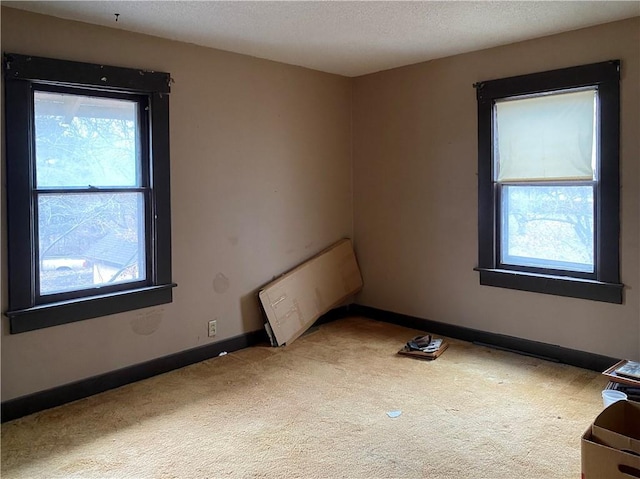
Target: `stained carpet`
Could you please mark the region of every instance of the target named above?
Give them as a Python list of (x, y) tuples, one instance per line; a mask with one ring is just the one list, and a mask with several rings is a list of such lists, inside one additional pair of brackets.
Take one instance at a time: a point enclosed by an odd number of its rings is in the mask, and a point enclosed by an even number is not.
[[(1, 478), (353, 478), (504, 479), (578, 478), (580, 474), (580, 436), (602, 408), (599, 394), (607, 382), (598, 373), (453, 340), (441, 357), (432, 362), (395, 355), (398, 349), (419, 331), (362, 318), (347, 318), (321, 326), (284, 348), (252, 347), (4, 424), (2, 428)], [(399, 418), (388, 417), (390, 411), (401, 411)]]

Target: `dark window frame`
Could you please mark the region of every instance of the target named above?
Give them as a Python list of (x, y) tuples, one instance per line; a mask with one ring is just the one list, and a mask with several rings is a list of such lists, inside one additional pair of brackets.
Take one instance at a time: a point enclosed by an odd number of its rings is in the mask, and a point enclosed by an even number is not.
[[(169, 112), (170, 74), (164, 73), (15, 54), (4, 53), (4, 62), (7, 204), (8, 276), (9, 304), (6, 313), (13, 334), (172, 302), (172, 294), (171, 249), (169, 134)], [(148, 114), (140, 118), (142, 128), (143, 158), (143, 175), (148, 183), (146, 217), (146, 248), (147, 274), (146, 281), (92, 289), (92, 294), (52, 295), (53, 302), (43, 302), (43, 296), (37, 295), (36, 260), (37, 243), (36, 232), (37, 208), (35, 204), (35, 143), (33, 119), (33, 90), (80, 91), (90, 94), (120, 98), (126, 95), (146, 103)]]
[[(621, 304), (623, 300), (623, 286), (620, 282), (620, 259), (619, 214), (620, 194), (619, 161), (620, 103), (619, 96), (620, 60), (604, 62), (476, 83), (478, 118), (478, 264), (475, 269), (480, 273), (480, 284), (499, 287)], [(599, 177), (595, 187), (594, 236), (595, 262), (595, 272), (591, 275), (541, 268), (509, 267), (500, 264), (499, 207), (499, 197), (493, 173), (493, 109), (495, 101), (500, 99), (594, 86), (598, 89), (599, 101)]]

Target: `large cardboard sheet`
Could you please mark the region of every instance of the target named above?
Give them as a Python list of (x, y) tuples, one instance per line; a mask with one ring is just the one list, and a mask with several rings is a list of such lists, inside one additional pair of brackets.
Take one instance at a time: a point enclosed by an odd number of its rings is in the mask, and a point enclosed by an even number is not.
[(362, 288), (363, 282), (350, 239), (343, 239), (337, 243), (264, 287), (259, 293), (259, 298), (268, 321), (267, 328), (273, 343), (279, 346), (291, 343), (306, 331), (318, 318), (356, 293)]

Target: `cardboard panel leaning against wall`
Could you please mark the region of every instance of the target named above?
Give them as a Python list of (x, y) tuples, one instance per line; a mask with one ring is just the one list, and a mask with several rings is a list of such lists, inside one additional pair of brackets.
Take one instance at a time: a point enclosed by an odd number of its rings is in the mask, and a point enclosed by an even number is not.
[(305, 332), (319, 317), (361, 290), (363, 283), (350, 239), (343, 239), (264, 287), (259, 293), (261, 304), (268, 321), (265, 325), (273, 346), (279, 346), (291, 343)]

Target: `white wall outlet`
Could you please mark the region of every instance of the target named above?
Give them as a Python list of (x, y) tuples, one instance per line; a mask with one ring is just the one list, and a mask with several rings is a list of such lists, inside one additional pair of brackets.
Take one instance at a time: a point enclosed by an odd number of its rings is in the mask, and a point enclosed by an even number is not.
[(216, 336), (217, 332), (217, 320), (210, 320), (208, 324), (208, 336), (211, 337)]

